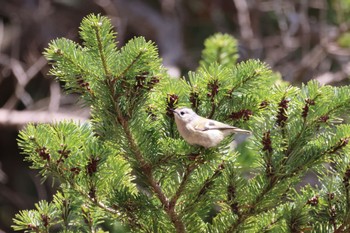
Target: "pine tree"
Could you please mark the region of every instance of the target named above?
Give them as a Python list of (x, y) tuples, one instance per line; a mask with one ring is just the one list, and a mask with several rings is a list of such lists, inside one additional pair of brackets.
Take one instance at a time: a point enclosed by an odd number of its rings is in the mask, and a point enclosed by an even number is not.
[[(216, 34), (206, 40), (199, 67), (182, 79), (169, 78), (161, 63), (156, 46), (142, 37), (132, 39), (119, 50), (115, 42), (116, 35), (109, 20), (101, 15), (89, 15), (81, 22), (80, 35), (84, 43), (80, 45), (64, 38), (53, 40), (44, 53), (52, 66), (50, 73), (64, 83), (67, 92), (79, 93), (87, 105), (91, 106), (92, 116), (90, 122), (79, 124), (69, 121), (50, 124), (29, 125), (20, 132), (19, 144), (32, 168), (39, 170), (44, 180), (51, 175), (61, 186), (51, 202), (43, 201), (37, 203), (34, 210), (22, 210), (14, 218), (13, 229), (29, 232), (117, 232), (116, 223), (121, 223), (125, 231), (138, 232), (350, 232), (350, 155), (349, 151), (350, 127), (342, 117), (346, 119), (350, 104), (350, 86), (339, 87), (323, 86), (313, 80), (299, 87), (288, 85), (262, 61), (250, 60), (238, 63), (237, 41), (227, 34)], [(191, 107), (200, 115), (253, 131), (253, 135), (234, 151), (229, 148), (230, 136), (219, 147), (207, 149), (189, 145), (179, 136), (171, 110), (181, 106)], [(319, 185), (296, 187), (308, 171), (318, 175)]]

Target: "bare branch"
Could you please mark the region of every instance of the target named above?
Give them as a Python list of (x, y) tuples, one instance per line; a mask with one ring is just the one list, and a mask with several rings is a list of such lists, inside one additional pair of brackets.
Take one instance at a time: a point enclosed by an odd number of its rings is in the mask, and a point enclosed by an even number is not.
[(29, 123), (49, 123), (57, 121), (67, 120), (71, 120), (82, 123), (88, 119), (88, 113), (86, 112), (82, 114), (64, 113), (60, 112), (40, 111), (28, 111), (30, 110), (22, 111), (10, 110), (4, 109), (0, 109), (0, 125), (4, 125), (9, 126), (16, 127), (20, 128)]

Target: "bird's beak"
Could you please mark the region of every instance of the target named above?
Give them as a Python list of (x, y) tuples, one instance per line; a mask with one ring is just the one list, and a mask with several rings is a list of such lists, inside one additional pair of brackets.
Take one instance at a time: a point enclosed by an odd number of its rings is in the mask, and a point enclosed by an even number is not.
[(174, 115), (177, 114), (178, 114), (175, 109), (170, 109), (171, 113), (172, 111)]

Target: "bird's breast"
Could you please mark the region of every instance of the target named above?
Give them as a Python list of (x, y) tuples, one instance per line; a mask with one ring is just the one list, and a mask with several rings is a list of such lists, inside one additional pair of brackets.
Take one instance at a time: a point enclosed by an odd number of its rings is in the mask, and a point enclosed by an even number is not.
[(225, 133), (220, 131), (220, 130), (215, 129), (209, 130), (198, 130), (194, 128), (191, 124), (184, 124), (181, 122), (178, 121), (180, 120), (175, 119), (177, 127), (178, 130), (180, 134), (185, 140), (187, 142), (190, 144), (200, 145), (208, 148), (211, 147), (217, 146), (223, 139), (225, 137)]

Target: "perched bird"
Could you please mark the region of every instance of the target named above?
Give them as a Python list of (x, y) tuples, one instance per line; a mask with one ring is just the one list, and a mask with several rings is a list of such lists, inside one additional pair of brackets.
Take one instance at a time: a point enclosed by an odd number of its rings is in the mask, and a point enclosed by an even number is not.
[(192, 109), (188, 108), (176, 108), (178, 109), (172, 110), (174, 115), (177, 128), (180, 134), (189, 144), (193, 144), (202, 146), (208, 148), (217, 146), (225, 137), (233, 133), (238, 133), (251, 134), (251, 131), (245, 130), (235, 127), (213, 120), (202, 117), (196, 114)]

